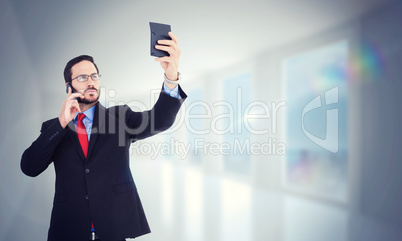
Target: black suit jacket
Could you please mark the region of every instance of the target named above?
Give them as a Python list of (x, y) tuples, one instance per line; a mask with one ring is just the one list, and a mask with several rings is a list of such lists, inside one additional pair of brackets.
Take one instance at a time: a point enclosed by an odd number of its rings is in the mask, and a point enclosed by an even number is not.
[(151, 110), (143, 112), (134, 112), (127, 105), (108, 108), (107, 109), (97, 102), (87, 157), (85, 158), (78, 139), (72, 120), (64, 130), (56, 117), (43, 123), (40, 135), (23, 154), (21, 162), (21, 169), (27, 176), (37, 176), (47, 168), (53, 161), (56, 174), (55, 194), (48, 237), (49, 241), (85, 241), (89, 240), (91, 222), (93, 222), (97, 234), (104, 241), (114, 241), (126, 238), (133, 238), (150, 232), (140, 199), (129, 166), (129, 149), (131, 142), (154, 135), (169, 128), (173, 123), (182, 103), (187, 96), (179, 86), (179, 93), (182, 99), (173, 98), (162, 91), (157, 102)]

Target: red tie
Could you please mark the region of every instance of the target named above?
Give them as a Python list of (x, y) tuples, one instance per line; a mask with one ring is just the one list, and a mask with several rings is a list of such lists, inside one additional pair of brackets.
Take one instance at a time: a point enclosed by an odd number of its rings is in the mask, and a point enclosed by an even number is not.
[(85, 114), (81, 113), (79, 115), (78, 113), (77, 131), (78, 138), (82, 149), (84, 154), (85, 158), (87, 158), (88, 146), (88, 138), (85, 126), (83, 123), (83, 119), (85, 118)]

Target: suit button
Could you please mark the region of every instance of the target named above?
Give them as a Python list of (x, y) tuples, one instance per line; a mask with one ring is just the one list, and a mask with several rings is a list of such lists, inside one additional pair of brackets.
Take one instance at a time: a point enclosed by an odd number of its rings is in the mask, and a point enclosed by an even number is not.
[(85, 172), (88, 173), (91, 171), (88, 169), (86, 169)]
[(89, 199), (88, 195), (86, 195), (85, 198), (87, 201)]

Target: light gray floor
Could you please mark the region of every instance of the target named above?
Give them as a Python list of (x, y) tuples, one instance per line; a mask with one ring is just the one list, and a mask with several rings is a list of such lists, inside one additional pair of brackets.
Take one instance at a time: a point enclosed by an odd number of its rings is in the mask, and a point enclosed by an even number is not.
[(269, 240), (280, 241), (329, 241), (334, 240), (343, 241), (348, 239), (348, 213), (346, 209), (335, 205), (284, 192), (266, 190), (248, 185), (231, 177), (219, 175), (207, 175), (197, 166), (174, 164), (168, 161), (133, 161), (132, 166), (138, 189), (151, 227), (152, 233), (137, 240), (189, 240), (194, 241), (201, 240), (228, 241), (238, 240), (245, 241)]

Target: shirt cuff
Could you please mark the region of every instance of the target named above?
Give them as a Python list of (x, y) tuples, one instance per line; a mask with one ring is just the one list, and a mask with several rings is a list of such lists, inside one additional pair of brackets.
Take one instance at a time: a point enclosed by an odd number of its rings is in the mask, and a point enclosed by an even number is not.
[(179, 95), (178, 85), (175, 85), (177, 86), (173, 89), (169, 88), (166, 84), (165, 81), (163, 87), (163, 88), (166, 94), (167, 94), (172, 97), (176, 98), (181, 99), (181, 97)]

